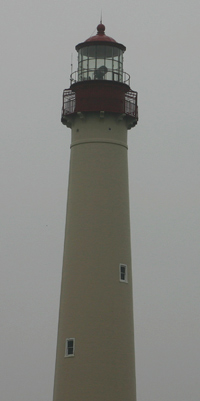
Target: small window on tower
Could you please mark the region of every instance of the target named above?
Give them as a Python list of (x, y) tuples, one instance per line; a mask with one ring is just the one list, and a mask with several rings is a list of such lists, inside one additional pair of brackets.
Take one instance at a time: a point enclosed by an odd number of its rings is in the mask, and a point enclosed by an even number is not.
[(127, 273), (127, 265), (122, 264), (121, 263), (119, 267), (120, 281), (122, 282), (126, 282), (126, 283), (128, 282)]
[(73, 338), (68, 338), (66, 339), (65, 352), (65, 357), (67, 357), (74, 356), (75, 346), (75, 339)]

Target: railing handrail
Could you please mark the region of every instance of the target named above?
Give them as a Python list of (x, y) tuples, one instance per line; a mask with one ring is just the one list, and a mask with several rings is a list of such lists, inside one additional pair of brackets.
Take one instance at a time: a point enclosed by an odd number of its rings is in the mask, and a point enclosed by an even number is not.
[[(102, 78), (102, 80), (118, 82), (121, 82), (126, 84), (130, 86), (130, 75), (124, 71), (120, 72), (116, 69), (107, 69), (107, 70), (106, 74)], [(87, 69), (83, 69), (82, 72), (83, 74), (82, 79), (79, 79), (80, 74), (82, 74), (78, 70), (73, 72), (70, 76), (70, 84), (73, 84), (78, 82), (94, 80), (98, 80), (99, 79), (92, 77), (94, 78), (89, 77), (88, 78), (89, 74), (93, 74), (95, 77), (95, 72), (98, 70), (95, 68), (91, 68)], [(108, 73), (112, 73), (113, 77), (116, 76), (118, 76), (118, 78), (122, 77), (122, 80), (118, 79), (119, 80), (111, 79), (106, 79), (107, 72)], [(84, 74), (88, 75), (87, 76), (85, 79)]]

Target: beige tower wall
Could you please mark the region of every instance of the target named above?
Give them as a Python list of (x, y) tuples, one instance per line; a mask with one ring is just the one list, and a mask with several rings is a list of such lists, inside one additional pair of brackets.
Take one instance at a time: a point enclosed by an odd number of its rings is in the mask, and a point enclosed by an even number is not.
[[(135, 401), (135, 375), (132, 290), (130, 232), (127, 149), (127, 130), (125, 121), (113, 114), (106, 114), (104, 118), (100, 118), (100, 113), (91, 113), (84, 116), (76, 116), (72, 125), (72, 137), (66, 225), (63, 267), (58, 336), (54, 392), (53, 401)], [(75, 338), (75, 357), (64, 357), (66, 338)], [(119, 267), (120, 263), (127, 265), (128, 275), (128, 283), (119, 281)]]

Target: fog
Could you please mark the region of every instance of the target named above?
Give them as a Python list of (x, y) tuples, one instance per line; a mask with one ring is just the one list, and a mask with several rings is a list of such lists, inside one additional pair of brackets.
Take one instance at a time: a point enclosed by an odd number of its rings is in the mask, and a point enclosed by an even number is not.
[(73, 71), (77, 68), (75, 45), (96, 32), (102, 8), (106, 34), (127, 47), (124, 57), (124, 70), (131, 75), (131, 88), (139, 93), (139, 124), (129, 132), (129, 172), (132, 242), (137, 401), (195, 401), (199, 398), (200, 352), (200, 322), (199, 315), (200, 293), (200, 253), (199, 246), (200, 224), (199, 202), (200, 198), (199, 171), (200, 164), (199, 111), (199, 72), (200, 68), (199, 41), (200, 29), (199, 25), (200, 3), (195, 0), (160, 1), (156, 0), (94, 1), (19, 0), (15, 2), (3, 0), (1, 10), (1, 68), (1, 167), (0, 171), (1, 195), (1, 279), (0, 283), (1, 323), (1, 401), (47, 401), (52, 400), (65, 220), (69, 163), (70, 130), (60, 123), (63, 88), (69, 88), (71, 53), (73, 53)]

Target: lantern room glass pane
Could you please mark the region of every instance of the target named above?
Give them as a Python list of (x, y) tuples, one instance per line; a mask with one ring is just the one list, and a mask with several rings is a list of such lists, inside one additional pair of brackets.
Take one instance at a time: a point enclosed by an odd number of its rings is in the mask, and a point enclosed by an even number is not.
[(86, 59), (87, 60), (83, 60), (82, 64), (82, 68), (85, 69), (87, 69), (88, 60)]
[(123, 82), (123, 51), (117, 47), (108, 45), (98, 45), (100, 44), (92, 46), (86, 46), (80, 49), (78, 53), (78, 81), (87, 80), (112, 80), (120, 82)]
[(113, 68), (114, 70), (118, 70), (119, 69), (119, 65), (118, 60), (113, 60)]
[(106, 59), (105, 62), (106, 67), (110, 70), (112, 70), (112, 59)]

